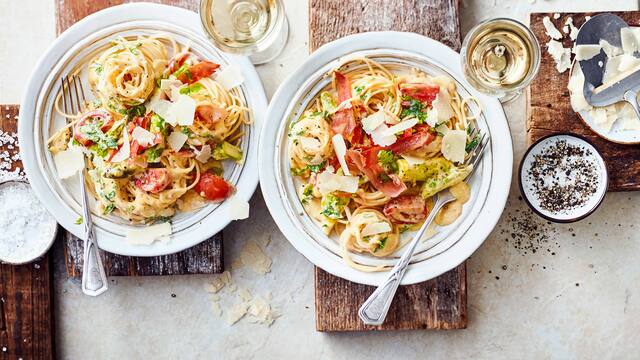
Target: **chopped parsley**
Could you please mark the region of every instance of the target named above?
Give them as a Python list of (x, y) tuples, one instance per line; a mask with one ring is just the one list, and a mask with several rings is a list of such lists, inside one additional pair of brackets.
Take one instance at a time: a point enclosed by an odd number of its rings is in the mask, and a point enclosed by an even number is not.
[(134, 106), (128, 109), (127, 108), (126, 115), (130, 118), (128, 119), (132, 119), (136, 117), (144, 116), (146, 112), (146, 110), (145, 106), (141, 104), (141, 105)]
[(360, 99), (364, 100), (367, 98), (367, 94), (362, 92), (364, 91), (364, 86), (358, 86), (354, 88), (354, 89), (357, 95), (359, 95)]
[(187, 64), (183, 64), (177, 71), (172, 74), (177, 78), (184, 74), (190, 82), (192, 79), (192, 75), (189, 69), (189, 65)]
[(322, 199), (321, 204), (322, 209), (321, 214), (328, 218), (334, 219), (338, 219), (342, 218), (342, 213), (345, 207), (351, 199), (347, 197), (339, 197), (332, 194), (328, 194)]
[(111, 204), (106, 205), (103, 212), (104, 215), (107, 215), (113, 212), (115, 208), (115, 205), (111, 203)]
[(81, 216), (79, 216), (75, 221), (74, 223), (78, 225), (82, 224), (83, 222), (83, 217)]
[(392, 151), (388, 150), (382, 150), (378, 152), (378, 161), (383, 168), (388, 172), (393, 173), (398, 173), (398, 166), (397, 159), (396, 155)]
[(111, 135), (105, 133), (100, 129), (100, 125), (96, 123), (90, 123), (80, 127), (80, 132), (83, 133), (86, 138), (95, 143), (89, 148), (96, 152), (99, 156), (103, 157), (107, 154), (109, 149), (117, 149), (118, 145), (117, 138)]
[(407, 96), (403, 96), (403, 100), (410, 102), (409, 106), (403, 109), (400, 116), (402, 118), (411, 117), (415, 117), (419, 123), (424, 123), (427, 117), (427, 113), (423, 111), (424, 109), (424, 104), (418, 100)]
[(302, 195), (301, 203), (304, 205), (308, 204), (309, 200), (312, 196), (313, 192), (313, 185), (311, 184), (307, 184), (304, 188)]
[(325, 164), (325, 161), (324, 161), (319, 164), (315, 165), (307, 165), (307, 169), (308, 169), (312, 172), (316, 173), (320, 171), (324, 168)]
[(326, 162), (324, 161), (319, 164), (313, 165), (307, 165), (306, 167), (300, 168), (291, 168), (291, 174), (295, 176), (299, 176), (304, 174), (308, 171), (315, 173), (320, 172), (325, 166)]
[(466, 144), (465, 151), (468, 153), (472, 151), (478, 146), (479, 140), (479, 135), (477, 135)]
[(384, 237), (379, 243), (377, 248), (376, 248), (374, 252), (384, 249), (387, 241), (388, 239), (388, 237)]
[(115, 190), (113, 190), (108, 193), (102, 195), (104, 196), (106, 200), (113, 201), (113, 198), (114, 200), (116, 194)]
[(169, 129), (164, 119), (160, 116), (154, 113), (151, 118), (151, 122), (149, 131), (153, 133), (157, 133), (165, 135), (167, 135)]
[(386, 183), (392, 180), (390, 176), (385, 173), (381, 173), (379, 176), (380, 181), (384, 183)]
[(150, 148), (145, 151), (146, 158), (148, 162), (153, 163), (159, 162), (163, 149), (159, 148), (157, 145), (151, 148)]
[(193, 136), (191, 131), (188, 127), (184, 126), (182, 126), (180, 131), (184, 134), (188, 136), (189, 137)]

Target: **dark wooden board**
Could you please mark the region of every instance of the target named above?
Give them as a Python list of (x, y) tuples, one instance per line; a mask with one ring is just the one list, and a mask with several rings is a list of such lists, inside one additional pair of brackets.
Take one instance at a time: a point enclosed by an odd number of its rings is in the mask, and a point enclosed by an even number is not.
[[(31, 264), (16, 266), (5, 264), (0, 264), (0, 360), (11, 359), (54, 359), (54, 333), (52, 300), (53, 286), (51, 256), (47, 254), (44, 258)], [(17, 132), (18, 105), (0, 105), (0, 130), (7, 132)], [(18, 152), (18, 148), (10, 149), (0, 146), (0, 152), (8, 151), (12, 155)], [(12, 171), (17, 167), (22, 168), (21, 161), (14, 161)]]
[[(132, 276), (196, 274), (202, 274), (219, 273), (223, 271), (223, 249), (222, 232), (198, 245), (176, 254), (156, 257), (127, 257), (103, 252), (103, 261), (108, 276)], [(79, 20), (99, 10), (131, 1), (117, 0), (55, 0), (56, 7), (57, 33), (59, 34)], [(67, 273), (73, 277), (81, 277), (82, 269), (83, 241), (63, 230), (64, 251)], [(197, 10), (199, 0), (156, 0), (152, 2), (184, 7), (193, 10)]]
[[(375, 330), (426, 329), (457, 329), (466, 328), (467, 322), (466, 262), (454, 269), (430, 281), (410, 286), (402, 286), (399, 290), (385, 322), (382, 326), (374, 327), (364, 325), (357, 316), (358, 308), (373, 291), (373, 287), (353, 283), (330, 274), (319, 268), (315, 268), (316, 326), (317, 331), (352, 331)], [(443, 42), (459, 51), (460, 46), (459, 7), (458, 0), (310, 0), (309, 20), (310, 42), (310, 50), (313, 51), (323, 44), (350, 34), (368, 31), (394, 30), (421, 33)]]
[[(553, 19), (553, 13), (532, 13), (530, 17), (530, 25), (542, 48), (541, 64), (538, 76), (532, 83), (528, 92), (527, 125), (527, 139), (529, 143), (549, 134), (567, 132), (581, 135), (590, 140), (603, 155), (607, 164), (609, 175), (609, 191), (631, 191), (640, 190), (640, 145), (621, 145), (606, 140), (598, 136), (585, 125), (571, 107), (569, 94), (567, 87), (569, 76), (569, 70), (562, 74), (556, 70), (554, 61), (548, 53), (546, 44), (550, 39), (545, 30), (542, 21), (545, 16), (549, 16), (559, 30), (568, 16), (572, 17), (575, 25), (579, 27), (585, 22), (585, 16), (592, 16), (596, 13), (562, 13), (559, 19)], [(640, 20), (640, 12), (636, 11), (629, 12), (614, 12), (630, 24), (638, 24)], [(564, 47), (573, 47), (573, 42), (566, 35), (563, 41)]]

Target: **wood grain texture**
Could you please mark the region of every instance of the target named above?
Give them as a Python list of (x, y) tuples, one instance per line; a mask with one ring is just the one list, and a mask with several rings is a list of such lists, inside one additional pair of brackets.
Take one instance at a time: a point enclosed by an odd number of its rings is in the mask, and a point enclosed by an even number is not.
[[(54, 334), (52, 301), (53, 285), (52, 269), (50, 255), (46, 255), (44, 258), (31, 264), (16, 266), (4, 264), (0, 264), (0, 360), (11, 359), (54, 359)], [(0, 130), (7, 132), (17, 132), (18, 105), (0, 105)], [(8, 151), (11, 156), (18, 152), (18, 148), (10, 149), (0, 145), (0, 152)], [(13, 161), (11, 170), (22, 166), (21, 161)]]
[[(223, 271), (223, 249), (222, 232), (215, 235), (210, 239), (182, 252), (166, 256), (152, 257), (127, 257), (103, 252), (102, 256), (107, 276), (133, 276), (197, 274), (219, 273)], [(122, 0), (55, 0), (56, 7), (57, 33), (59, 34), (81, 19), (95, 12), (105, 8), (130, 2)], [(64, 250), (67, 273), (73, 277), (81, 277), (82, 269), (83, 241), (63, 230)], [(152, 2), (184, 7), (191, 10), (197, 10), (199, 0), (152, 0)]]
[[(640, 145), (621, 145), (610, 142), (598, 136), (585, 125), (571, 108), (568, 88), (569, 70), (562, 74), (556, 70), (554, 61), (546, 50), (546, 44), (550, 39), (545, 30), (541, 20), (548, 15), (559, 29), (568, 17), (572, 17), (575, 25), (579, 27), (585, 22), (585, 17), (595, 13), (562, 13), (559, 19), (553, 19), (552, 13), (533, 13), (530, 17), (530, 25), (542, 48), (541, 66), (538, 75), (532, 83), (528, 92), (527, 125), (527, 139), (530, 144), (544, 136), (555, 133), (566, 132), (577, 134), (589, 139), (603, 155), (607, 164), (609, 175), (609, 191), (631, 191), (640, 190)], [(640, 20), (640, 12), (615, 12), (630, 24), (638, 24)], [(564, 47), (572, 47), (573, 43), (567, 35), (563, 41)]]
[(310, 0), (309, 15), (310, 46), (312, 51), (326, 43), (347, 35), (370, 31), (383, 31), (387, 30), (413, 32), (426, 35), (438, 40), (459, 51), (461, 43), (459, 17), (459, 0), (350, 0), (346, 1), (332, 0)]
[[(454, 269), (430, 281), (410, 286), (401, 286), (397, 293), (385, 323), (381, 326), (375, 327), (367, 326), (362, 323), (357, 314), (359, 307), (374, 290), (371, 286), (356, 284), (332, 275), (317, 267), (315, 269), (316, 327), (317, 331), (353, 331), (376, 330), (425, 329), (461, 329), (467, 326), (466, 262)], [(310, 0), (310, 50), (313, 51), (323, 44), (350, 34), (366, 31), (397, 30), (421, 33), (445, 43), (457, 51), (460, 47), (459, 11), (458, 0), (353, 0), (349, 1), (333, 0)]]

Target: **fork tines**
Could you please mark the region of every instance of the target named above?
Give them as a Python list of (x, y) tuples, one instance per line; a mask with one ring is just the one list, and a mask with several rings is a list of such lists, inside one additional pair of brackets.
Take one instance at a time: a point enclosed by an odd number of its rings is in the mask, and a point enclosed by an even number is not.
[(61, 79), (63, 109), (66, 114), (76, 114), (84, 111), (86, 104), (86, 99), (83, 87), (82, 82), (77, 74), (74, 74), (70, 76), (63, 76)]

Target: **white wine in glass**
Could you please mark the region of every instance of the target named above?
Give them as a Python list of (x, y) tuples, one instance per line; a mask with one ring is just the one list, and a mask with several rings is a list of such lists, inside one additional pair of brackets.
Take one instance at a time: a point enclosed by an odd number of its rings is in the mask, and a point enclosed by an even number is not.
[(468, 82), (479, 91), (497, 97), (503, 102), (509, 101), (518, 96), (525, 87), (529, 85), (537, 73), (540, 65), (540, 47), (535, 37), (526, 26), (512, 19), (498, 18), (482, 22), (469, 31), (463, 43), (461, 55), (464, 74)]
[(254, 64), (261, 64), (273, 60), (283, 49), (286, 43), (288, 35), (288, 24), (284, 11), (284, 7), (281, 0), (201, 0), (200, 7), (200, 16), (204, 29), (218, 47), (224, 51), (237, 54), (248, 55)]

